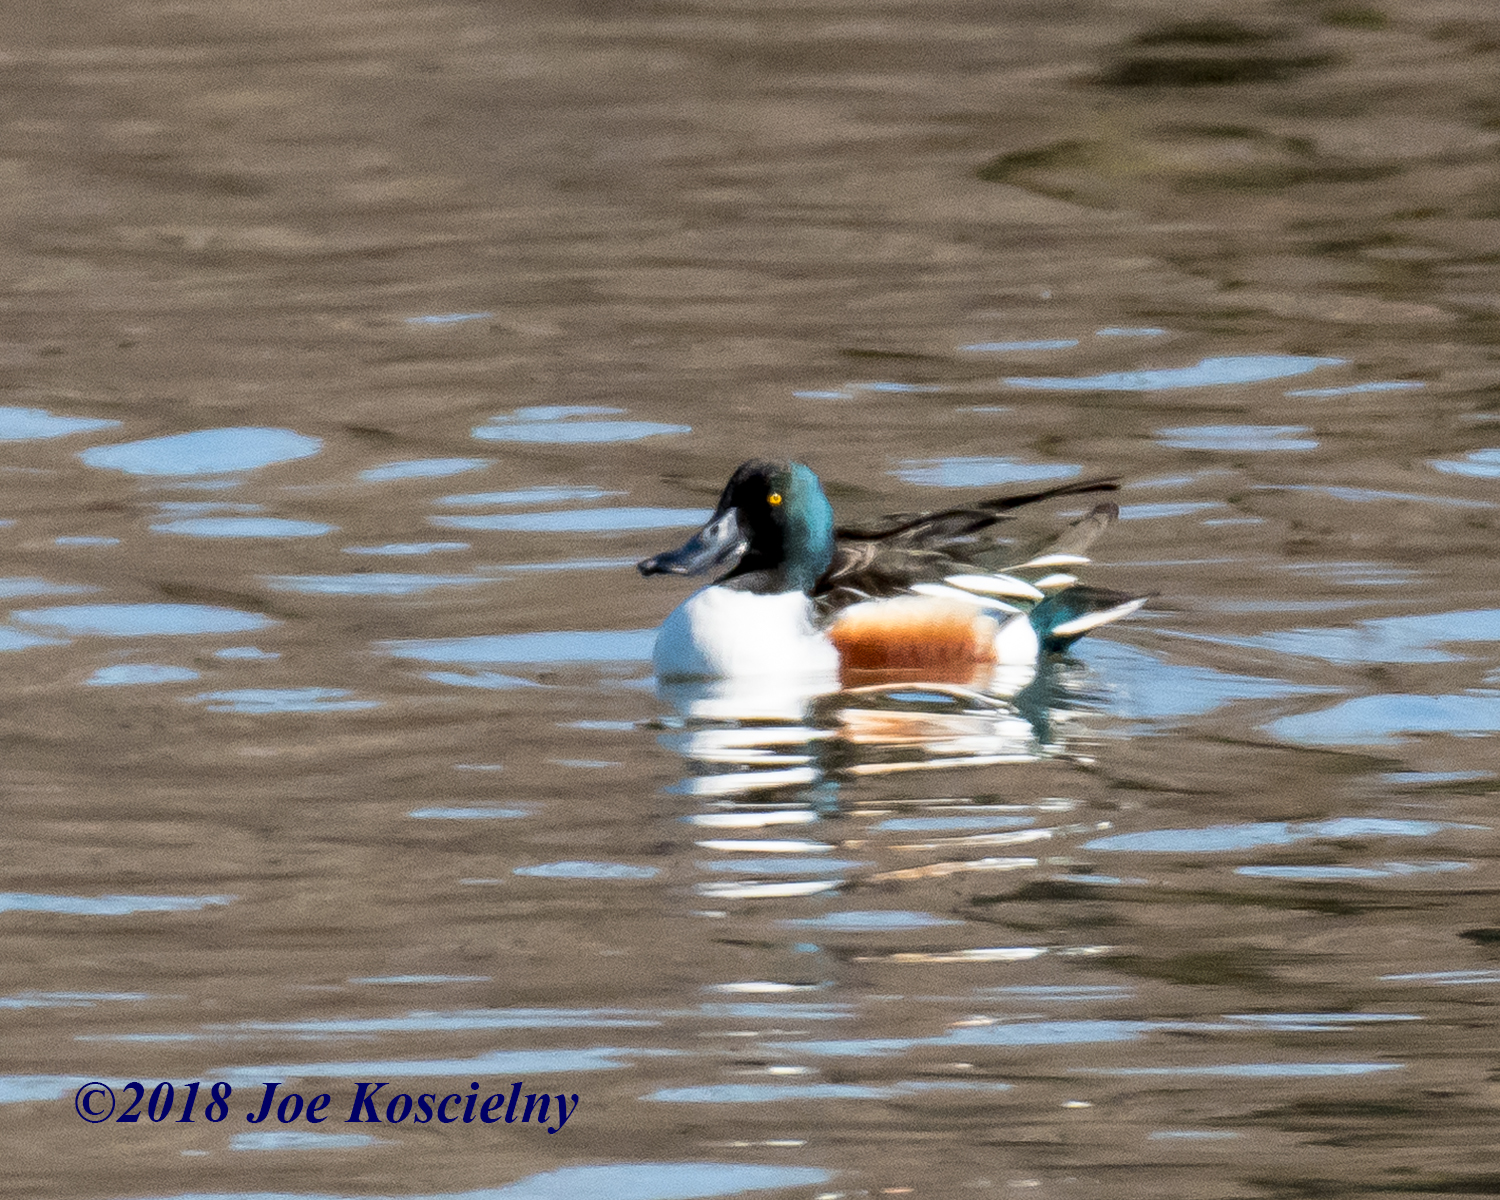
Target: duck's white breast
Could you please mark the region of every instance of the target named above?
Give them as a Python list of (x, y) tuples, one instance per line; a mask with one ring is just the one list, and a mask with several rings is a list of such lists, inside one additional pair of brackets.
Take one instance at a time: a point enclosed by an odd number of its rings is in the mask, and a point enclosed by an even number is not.
[(765, 674), (804, 675), (837, 673), (838, 655), (830, 642), (813, 628), (811, 600), (801, 592), (761, 595), (713, 585), (694, 593), (671, 613), (659, 629), (653, 653), (653, 662), (658, 678), (724, 678)]

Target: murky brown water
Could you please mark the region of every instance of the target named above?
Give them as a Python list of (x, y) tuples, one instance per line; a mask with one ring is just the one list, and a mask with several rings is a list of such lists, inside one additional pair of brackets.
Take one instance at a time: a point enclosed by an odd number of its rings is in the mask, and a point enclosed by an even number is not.
[[(1031, 1194), (1088, 1197), (1494, 1194), (1497, 1088), (1495, 771), (1500, 345), (1500, 17), (1482, 0), (1380, 5), (1174, 4), (727, 4), (77, 3), (10, 13), (3, 57), (4, 329), (0, 459), (5, 755), (0, 1014), (7, 1196), (634, 1197)], [(1007, 705), (979, 708), (932, 692), (865, 715), (785, 712), (768, 725), (691, 720), (649, 680), (649, 631), (684, 593), (628, 564), (679, 539), (742, 458), (789, 454), (818, 470), (841, 514), (859, 518), (1077, 476), (1119, 474), (1123, 511), (1090, 580), (1160, 598)], [(386, 1122), (389, 1097), (578, 1096), (558, 1133), (526, 1121)], [(74, 1095), (90, 1080), (122, 1085), (174, 1083), (168, 1119), (85, 1124)], [(248, 1123), (267, 1082), (328, 1103), (324, 1122)], [(381, 1082), (379, 1124), (347, 1122), (361, 1083)], [(204, 1115), (214, 1082), (232, 1086), (224, 1121)]]

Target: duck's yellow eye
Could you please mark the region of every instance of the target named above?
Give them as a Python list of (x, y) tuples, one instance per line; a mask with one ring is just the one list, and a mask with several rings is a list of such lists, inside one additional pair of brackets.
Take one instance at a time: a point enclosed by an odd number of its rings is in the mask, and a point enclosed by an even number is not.
[(772, 491), (767, 498), (769, 505), (776, 506), (781, 504), (783, 499), (782, 495), (778, 492)]

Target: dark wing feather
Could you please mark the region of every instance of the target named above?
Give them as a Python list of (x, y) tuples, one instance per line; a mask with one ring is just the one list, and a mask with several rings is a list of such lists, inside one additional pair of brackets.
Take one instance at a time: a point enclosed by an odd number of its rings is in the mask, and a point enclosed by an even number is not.
[[(837, 529), (834, 559), (811, 592), (821, 610), (828, 613), (860, 600), (900, 595), (916, 583), (938, 580), (993, 554), (993, 544), (962, 544), (965, 540), (1005, 519), (1005, 514), (1015, 508), (1058, 497), (1117, 489), (1116, 479), (1095, 479), (1012, 496), (1001, 497), (936, 512), (887, 517), (881, 527), (861, 530)], [(1058, 543), (1087, 545), (1112, 522), (1116, 505), (1102, 505), (1064, 532)]]
[(834, 533), (840, 542), (876, 541), (890, 545), (931, 545), (972, 534), (1006, 519), (1005, 514), (1017, 508), (1055, 498), (1118, 489), (1119, 479), (1106, 478), (1061, 485), (1029, 493), (998, 497), (939, 511), (888, 516), (874, 528), (839, 527)]

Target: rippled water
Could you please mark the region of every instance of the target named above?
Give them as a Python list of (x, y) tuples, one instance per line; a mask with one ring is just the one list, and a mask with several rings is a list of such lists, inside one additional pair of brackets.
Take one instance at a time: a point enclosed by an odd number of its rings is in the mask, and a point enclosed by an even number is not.
[[(1494, 735), (1500, 728), (1495, 200), (1497, 17), (1486, 4), (1211, 8), (1186, 22), (1174, 5), (651, 6), (83, 4), (9, 22), (0, 527), (7, 784), (0, 928), (4, 1193), (30, 1197), (671, 1197), (924, 1195), (1261, 1196), (1493, 1194), (1494, 1008), (1499, 996)], [(655, 688), (651, 633), (687, 587), (632, 570), (702, 520), (739, 460), (776, 453), (813, 465), (849, 523), (1047, 482), (1118, 474), (1122, 521), (1098, 547), (1089, 580), (1155, 599), (1044, 671), (973, 692), (933, 683), (821, 696), (782, 686)], [(86, 1083), (141, 1084), (143, 1121), (85, 1123), (73, 1105)], [(512, 1119), (393, 1120), (447, 1097)], [(1088, 506), (1063, 502), (1011, 526), (1021, 547)], [(378, 1121), (347, 1121), (360, 1084), (382, 1082)], [(270, 1081), (299, 1115), (247, 1122)], [(233, 1088), (226, 1120), (204, 1115), (215, 1082)]]

